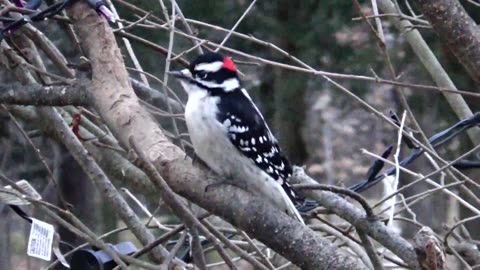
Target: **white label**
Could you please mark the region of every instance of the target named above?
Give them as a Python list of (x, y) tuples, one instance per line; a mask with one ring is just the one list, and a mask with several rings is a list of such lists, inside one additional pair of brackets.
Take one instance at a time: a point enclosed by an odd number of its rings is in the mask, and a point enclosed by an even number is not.
[(30, 256), (42, 259), (50, 262), (52, 250), (52, 245), (54, 234), (54, 229), (53, 225), (44, 222), (36, 219), (32, 218), (32, 223), (29, 240), (28, 242), (27, 253)]
[[(22, 194), (9, 185), (4, 187), (0, 187), (0, 202), (2, 203), (14, 205), (27, 205), (31, 203), (23, 198), (26, 196)], [(43, 197), (25, 180), (21, 180), (16, 183), (19, 187), (30, 196), (34, 199), (39, 200)]]
[(15, 183), (31, 197), (36, 200), (41, 200), (42, 198), (40, 194), (34, 189), (28, 181), (23, 179)]

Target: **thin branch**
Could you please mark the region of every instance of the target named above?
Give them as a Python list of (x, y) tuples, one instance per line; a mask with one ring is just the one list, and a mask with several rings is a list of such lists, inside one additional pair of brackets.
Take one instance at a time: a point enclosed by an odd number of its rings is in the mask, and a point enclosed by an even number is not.
[[(122, 0), (114, 0), (114, 2), (118, 2), (118, 3), (134, 12), (140, 13), (141, 16), (145, 16), (146, 14), (151, 13), (142, 9), (135, 5)], [(151, 18), (158, 22), (163, 23), (164, 21), (158, 17), (152, 14), (150, 17)]]
[[(404, 111), (404, 112), (401, 119), (400, 125), (398, 130), (397, 143), (396, 151), (394, 155), (395, 167), (395, 173), (394, 180), (392, 184), (392, 192), (390, 193), (396, 193), (398, 189), (399, 180), (400, 176), (400, 163), (399, 165), (400, 152), (402, 144), (402, 137), (405, 124), (406, 116), (406, 111)], [(392, 200), (391, 206), (392, 204), (389, 221), (388, 225), (393, 226), (393, 222), (394, 208), (396, 200), (396, 196), (392, 196), (390, 200), (391, 202)]]
[(211, 224), (206, 220), (201, 221), (209, 231), (225, 244), (226, 247), (230, 249), (243, 259), (251, 264), (255, 269), (268, 270), (270, 269), (267, 267), (254, 258), (249, 254), (234, 244), (225, 236), (221, 233)]
[[(126, 32), (117, 31), (116, 33), (115, 31), (115, 35), (122, 37), (127, 38), (132, 41), (136, 42), (152, 49), (159, 52), (164, 55), (167, 55), (168, 51), (169, 50), (153, 42), (147, 40), (136, 35)], [(184, 67), (188, 67), (190, 65), (189, 64), (185, 59), (181, 58), (176, 58), (175, 61), (179, 63)], [(173, 53), (172, 52), (172, 56), (174, 57), (177, 55)]]
[(150, 222), (150, 220), (153, 220), (159, 229), (165, 230), (167, 231), (171, 231), (171, 229), (167, 227), (160, 223), (160, 221), (139, 201), (129, 190), (125, 188), (121, 188), (122, 191), (133, 200), (142, 211), (148, 216), (149, 220), (149, 222), (147, 222), (147, 226)]
[(251, 3), (234, 25), (219, 45), (215, 51), (216, 52), (218, 52), (223, 46), (229, 38), (231, 35), (234, 30), (235, 32), (235, 30), (244, 18), (250, 11), (253, 7), (257, 0), (253, 0)]
[(197, 44), (190, 48), (184, 51), (183, 51), (176, 56), (171, 59), (171, 61), (177, 60), (178, 59), (182, 57), (187, 54), (196, 49), (201, 49), (201, 46), (206, 45), (208, 44), (208, 40), (204, 40), (200, 42), (196, 41), (197, 43)]
[(187, 234), (188, 233), (184, 232), (177, 241), (177, 242), (170, 252), (170, 256), (166, 258), (166, 259), (159, 268), (166, 270), (170, 269), (172, 261), (178, 252), (180, 248), (184, 245), (185, 240), (187, 236)]
[(58, 184), (58, 181), (54, 175), (52, 171), (46, 162), (43, 156), (40, 151), (35, 145), (23, 128), (18, 122), (16, 119), (7, 108), (4, 104), (0, 106), (6, 111), (10, 118), (10, 119), (14, 124), (33, 149), (32, 149), (35, 154), (45, 168), (48, 174), (48, 180), (52, 183), (54, 187), (57, 192), (57, 195), (60, 201), (64, 208), (69, 209), (71, 206), (65, 199), (62, 193)]
[[(476, 208), (465, 200), (453, 192), (447, 189), (443, 186), (428, 178), (425, 178), (425, 182), (437, 188), (438, 188), (449, 195), (453, 197), (457, 200), (463, 205), (474, 213), (479, 214), (480, 214), (480, 210)], [(414, 172), (405, 168), (401, 167), (400, 166), (400, 170), (409, 174), (420, 178), (424, 178), (423, 175)], [(371, 153), (368, 154), (370, 155), (377, 159), (384, 161), (384, 162), (394, 166), (394, 163), (379, 156)]]
[(330, 185), (314, 184), (294, 184), (291, 186), (295, 189), (302, 190), (322, 190), (340, 194), (345, 195), (355, 200), (364, 208), (366, 216), (369, 218), (373, 218), (374, 214), (372, 209), (365, 198), (364, 198), (359, 194), (347, 189), (342, 188), (335, 186)]
[[(448, 162), (447, 164), (436, 170), (431, 172), (424, 176), (418, 174), (420, 177), (416, 179), (410, 183), (404, 185), (400, 188), (394, 193), (388, 195), (383, 198), (372, 207), (375, 208), (387, 200), (399, 193), (402, 192), (408, 188), (412, 187), (412, 186), (425, 180), (430, 178), (435, 175), (442, 172), (448, 168), (453, 166), (456, 162), (465, 158), (474, 153), (478, 150), (480, 149), (480, 145), (476, 146), (465, 153), (461, 155), (451, 162)], [(391, 162), (378, 156), (376, 156), (380, 159), (386, 162), (391, 164)], [(405, 169), (400, 167), (399, 169)], [(366, 149), (364, 152), (367, 153)]]
[[(159, 0), (159, 3), (163, 14), (167, 23), (170, 24), (174, 24), (171, 21), (172, 19), (174, 22), (175, 18), (176, 17), (172, 16), (170, 21), (170, 19), (168, 15), (168, 10), (165, 5), (163, 1), (164, 0)], [(173, 14), (176, 11), (172, 11)]]
[(241, 231), (239, 231), (239, 232), (243, 238), (244, 238), (260, 257), (267, 267), (271, 270), (275, 269), (275, 268), (266, 255), (264, 254), (263, 253), (253, 241), (245, 232)]
[[(187, 31), (188, 34), (193, 35), (194, 35), (194, 33), (191, 27), (187, 21), (186, 20), (183, 13), (178, 4), (175, 0), (175, 6), (177, 13), (179, 16), (182, 23), (185, 27)], [(196, 48), (198, 53), (201, 54), (203, 54), (203, 49), (200, 47), (203, 45), (202, 42), (200, 42), (192, 40), (193, 44), (195, 44), (194, 48)]]
[[(122, 40), (126, 48), (128, 54), (132, 62), (136, 69), (143, 71), (143, 69), (131, 45), (130, 41), (126, 38), (122, 38)], [(140, 77), (142, 81), (145, 85), (149, 86), (148, 80), (144, 74), (140, 74)], [(133, 27), (134, 25), (139, 23), (143, 21), (148, 18), (150, 14), (146, 14), (145, 16), (135, 23), (129, 25), (129, 27)], [(120, 18), (114, 5), (110, 4), (113, 13), (116, 18)], [(122, 22), (118, 21), (117, 23), (119, 27), (118, 31), (123, 32), (127, 29), (123, 27), (123, 26)]]
[(192, 256), (194, 264), (201, 270), (207, 270), (203, 247), (202, 246), (202, 242), (199, 235), (198, 229), (194, 227), (193, 227), (189, 229), (191, 239), (190, 244), (190, 249)]
[(364, 232), (360, 231), (358, 231), (359, 238), (360, 238), (367, 254), (368, 255), (373, 266), (375, 270), (384, 270), (381, 260), (378, 255), (372, 242), (369, 238)]

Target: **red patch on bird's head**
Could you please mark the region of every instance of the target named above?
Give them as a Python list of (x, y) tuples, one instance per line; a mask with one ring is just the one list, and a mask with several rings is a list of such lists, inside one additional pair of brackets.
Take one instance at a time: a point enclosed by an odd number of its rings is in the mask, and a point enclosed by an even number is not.
[(224, 62), (223, 67), (224, 68), (225, 68), (231, 71), (236, 72), (236, 68), (232, 60), (228, 57), (224, 57), (223, 62)]

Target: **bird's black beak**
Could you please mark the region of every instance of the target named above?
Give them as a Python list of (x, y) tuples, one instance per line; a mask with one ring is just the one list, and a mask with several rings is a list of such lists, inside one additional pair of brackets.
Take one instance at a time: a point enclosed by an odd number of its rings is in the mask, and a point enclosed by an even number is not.
[(179, 79), (187, 80), (192, 78), (192, 76), (191, 72), (187, 69), (182, 69), (184, 70), (174, 71), (169, 71), (168, 74), (173, 76)]

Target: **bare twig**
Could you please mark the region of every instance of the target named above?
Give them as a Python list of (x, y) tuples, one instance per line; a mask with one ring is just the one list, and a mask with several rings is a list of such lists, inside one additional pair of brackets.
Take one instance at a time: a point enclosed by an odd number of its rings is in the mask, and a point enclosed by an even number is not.
[(204, 219), (202, 222), (205, 226), (207, 228), (221, 241), (225, 244), (225, 246), (233, 251), (239, 256), (243, 259), (248, 262), (257, 269), (268, 270), (268, 268), (236, 245), (232, 243), (229, 239), (217, 230), (216, 230), (214, 226)]
[(365, 198), (364, 198), (359, 194), (347, 189), (342, 188), (330, 185), (314, 184), (294, 184), (291, 186), (295, 189), (302, 190), (322, 190), (340, 194), (345, 195), (352, 198), (358, 202), (360, 203), (360, 204), (364, 209), (367, 217), (372, 218), (374, 215), (372, 209), (368, 203)]
[[(425, 181), (427, 183), (437, 188), (438, 188), (449, 195), (453, 197), (460, 202), (460, 203), (473, 212), (477, 214), (480, 214), (480, 210), (473, 206), (462, 198), (453, 192), (447, 189), (443, 186), (428, 178), (425, 178)], [(400, 170), (409, 174), (412, 175), (422, 178), (424, 178), (421, 174), (416, 173), (412, 171), (402, 167), (400, 167)], [(389, 164), (394, 165), (394, 163), (379, 156), (371, 153), (368, 154), (372, 156), (375, 158), (383, 161)], [(375, 206), (375, 207), (379, 205), (378, 202)]]
[(360, 238), (367, 253), (375, 270), (383, 270), (384, 268), (382, 264), (381, 260), (377, 254), (372, 242), (364, 232), (360, 231), (358, 231), (359, 238)]
[[(127, 38), (122, 38), (122, 40), (125, 46), (129, 56), (136, 69), (143, 71), (143, 69), (138, 60), (138, 59), (135, 54), (130, 42)], [(128, 27), (129, 28), (133, 27), (137, 24), (142, 22), (149, 17), (150, 14), (146, 14), (144, 17), (126, 27), (123, 26), (122, 22), (118, 21), (117, 23), (119, 27), (116, 31), (124, 32), (127, 28)], [(144, 74), (140, 74), (140, 77), (142, 81), (145, 85), (149, 86), (148, 80)], [(113, 4), (110, 4), (113, 13), (116, 18), (119, 18), (119, 15)]]
[(234, 30), (235, 32), (235, 30), (244, 18), (249, 12), (253, 7), (257, 0), (253, 0), (251, 3), (242, 15), (237, 21), (219, 45), (215, 51), (216, 52), (218, 52), (223, 46), (229, 38), (231, 35)]
[[(194, 35), (194, 33), (191, 27), (184, 16), (184, 15), (178, 4), (175, 0), (175, 7), (182, 23), (185, 27), (187, 31), (188, 34), (193, 35)], [(198, 53), (203, 55), (202, 42), (200, 42), (192, 40), (193, 44), (195, 44), (194, 48), (196, 48)]]
[(177, 242), (170, 252), (170, 256), (165, 259), (167, 260), (164, 261), (160, 267), (162, 270), (166, 270), (170, 269), (170, 266), (176, 254), (179, 250), (184, 244), (187, 234), (188, 233), (184, 232), (177, 241)]
[(33, 149), (33, 151), (37, 157), (41, 162), (45, 168), (48, 174), (48, 178), (55, 188), (57, 192), (58, 197), (63, 206), (68, 210), (71, 206), (65, 199), (61, 191), (57, 181), (56, 178), (48, 165), (45, 160), (39, 149), (38, 149), (22, 127), (18, 122), (15, 117), (11, 114), (5, 105), (1, 105), (2, 109), (6, 111), (9, 116), (11, 120), (18, 129), (29, 144)]
[(203, 247), (202, 246), (202, 242), (199, 235), (198, 229), (194, 227), (193, 227), (189, 229), (191, 239), (190, 243), (190, 247), (194, 264), (201, 270), (207, 270)]
[(238, 230), (242, 237), (246, 239), (249, 244), (255, 251), (260, 257), (267, 267), (271, 270), (275, 269), (275, 268), (268, 258), (257, 246), (253, 241), (245, 232), (241, 231)]
[(158, 228), (163, 230), (170, 231), (173, 229), (167, 227), (160, 223), (160, 221), (152, 215), (152, 213), (135, 197), (129, 190), (125, 188), (121, 188), (121, 190), (131, 198), (140, 208), (149, 218), (149, 219), (153, 219)]
[[(394, 180), (392, 184), (392, 193), (396, 193), (398, 188), (400, 173), (400, 168), (399, 159), (402, 142), (402, 136), (405, 124), (406, 116), (406, 111), (405, 111), (402, 116), (400, 126), (398, 131), (397, 146), (396, 151), (394, 155), (395, 165), (395, 175)], [(391, 199), (392, 203), (390, 204), (392, 205), (390, 214), (389, 225), (393, 225), (394, 206), (396, 201), (396, 197), (392, 195)]]

